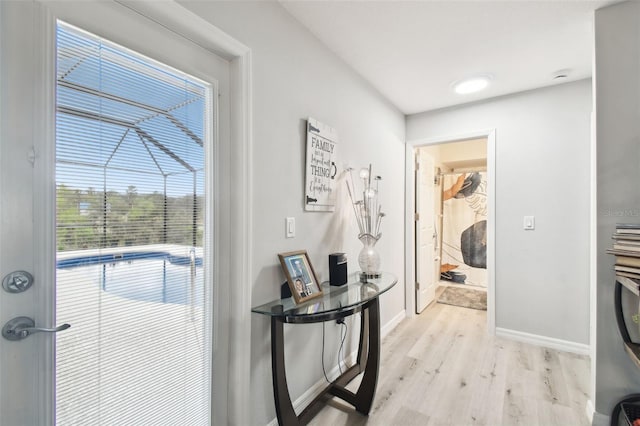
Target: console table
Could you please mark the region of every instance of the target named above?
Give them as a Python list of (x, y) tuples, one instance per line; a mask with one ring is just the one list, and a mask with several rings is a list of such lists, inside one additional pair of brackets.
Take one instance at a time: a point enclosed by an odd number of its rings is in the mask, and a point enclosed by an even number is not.
[[(271, 342), (272, 374), (275, 405), (278, 422), (283, 426), (307, 424), (320, 410), (330, 396), (338, 397), (354, 406), (358, 412), (367, 416), (371, 408), (376, 388), (380, 358), (380, 319), (379, 296), (397, 284), (397, 278), (389, 273), (384, 273), (378, 278), (369, 279), (365, 282), (360, 282), (358, 273), (350, 275), (348, 284), (337, 286), (322, 285), (323, 296), (297, 305), (292, 298), (280, 299), (252, 308), (252, 312), (269, 316), (271, 321)], [(298, 415), (294, 411), (288, 389), (285, 371), (283, 323), (296, 324), (314, 323), (341, 319), (362, 311), (358, 354), (356, 363), (331, 383)], [(361, 384), (355, 394), (344, 387), (361, 372), (364, 372)]]

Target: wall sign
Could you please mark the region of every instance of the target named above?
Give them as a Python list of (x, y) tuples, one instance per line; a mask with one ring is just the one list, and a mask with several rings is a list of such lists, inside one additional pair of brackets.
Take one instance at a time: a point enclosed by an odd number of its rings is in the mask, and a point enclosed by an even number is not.
[(307, 122), (306, 170), (305, 195), (305, 211), (334, 211), (336, 197), (337, 151), (338, 139), (336, 130), (320, 122), (310, 117)]

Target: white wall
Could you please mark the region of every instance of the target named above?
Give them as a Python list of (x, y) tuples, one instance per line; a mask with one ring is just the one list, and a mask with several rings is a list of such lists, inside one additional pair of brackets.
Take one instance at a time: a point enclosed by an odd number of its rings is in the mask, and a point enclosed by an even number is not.
[[(304, 161), (305, 157), (305, 119), (310, 116), (337, 129), (342, 162), (359, 168), (372, 163), (375, 173), (384, 177), (380, 189), (382, 206), (387, 215), (382, 226), (383, 237), (378, 244), (382, 261), (382, 269), (393, 272), (400, 277), (398, 285), (381, 298), (382, 326), (404, 311), (404, 282), (402, 278), (404, 263), (404, 116), (392, 106), (274, 2), (186, 2), (181, 3), (252, 49), (254, 139), (253, 154), (253, 277), (252, 306), (278, 298), (280, 284), (285, 280), (277, 260), (277, 253), (306, 248), (321, 280), (328, 280), (328, 253), (340, 250), (347, 251), (350, 271), (357, 271), (357, 257), (360, 247), (351, 207), (332, 213), (310, 213), (303, 210)], [(294, 400), (321, 378), (321, 324), (285, 326), (286, 353), (291, 394)], [(252, 319), (251, 394), (247, 406), (252, 412), (252, 424), (265, 425), (275, 417), (272, 392), (268, 318), (254, 314)], [(340, 327), (327, 323), (327, 347), (325, 358), (328, 370), (335, 365)], [(293, 239), (284, 239), (284, 220), (286, 216), (295, 216), (297, 236)], [(342, 226), (342, 219), (348, 220), (348, 229)]]
[(605, 253), (606, 248), (611, 248), (611, 237), (617, 222), (640, 223), (640, 192), (638, 188), (640, 175), (640, 2), (626, 2), (599, 10), (595, 13), (596, 54), (595, 61), (595, 95), (597, 134), (597, 255), (596, 375), (596, 412), (609, 416), (615, 403), (625, 395), (640, 392), (640, 371), (625, 353), (622, 340), (616, 326), (613, 301), (614, 279), (613, 269), (614, 257)]
[[(589, 342), (589, 192), (591, 84), (588, 80), (526, 92), (468, 105), (407, 116), (407, 141), (461, 135), (496, 128), (496, 269), (495, 273), (496, 327), (577, 344), (582, 347)], [(536, 230), (523, 231), (523, 215), (535, 215)]]

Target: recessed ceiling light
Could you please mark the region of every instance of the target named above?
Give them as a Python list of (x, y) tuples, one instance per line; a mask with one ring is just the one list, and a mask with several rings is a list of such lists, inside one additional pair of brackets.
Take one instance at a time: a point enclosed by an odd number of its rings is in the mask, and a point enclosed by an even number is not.
[(481, 76), (477, 76), (462, 80), (454, 82), (452, 86), (454, 91), (459, 94), (468, 94), (477, 92), (487, 88), (491, 80), (490, 76), (485, 75)]

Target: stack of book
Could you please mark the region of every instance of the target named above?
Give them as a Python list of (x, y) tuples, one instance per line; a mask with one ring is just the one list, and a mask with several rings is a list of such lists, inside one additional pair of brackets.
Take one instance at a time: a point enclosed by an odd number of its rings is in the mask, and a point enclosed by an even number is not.
[(638, 296), (640, 281), (640, 224), (616, 224), (616, 231), (612, 237), (614, 240), (613, 248), (608, 250), (607, 253), (617, 256), (614, 268), (617, 276), (618, 281)]

